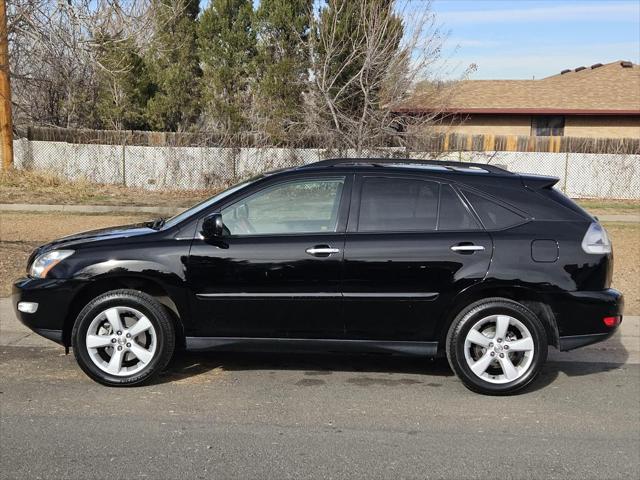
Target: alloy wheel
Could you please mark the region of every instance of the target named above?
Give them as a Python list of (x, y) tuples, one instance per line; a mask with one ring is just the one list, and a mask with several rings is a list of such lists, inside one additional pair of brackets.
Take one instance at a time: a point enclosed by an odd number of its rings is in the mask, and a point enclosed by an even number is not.
[(502, 384), (512, 382), (520, 378), (527, 372), (533, 361), (535, 349), (533, 337), (528, 328), (517, 319), (508, 315), (491, 315), (481, 319), (472, 326), (465, 337), (464, 350), (465, 359), (471, 371), (479, 378), (493, 384)]
[(123, 306), (109, 308), (101, 312), (92, 320), (85, 337), (86, 348), (93, 363), (103, 371), (111, 375), (122, 377), (136, 374), (146, 367), (155, 356), (158, 341), (156, 330), (150, 320), (138, 310)]

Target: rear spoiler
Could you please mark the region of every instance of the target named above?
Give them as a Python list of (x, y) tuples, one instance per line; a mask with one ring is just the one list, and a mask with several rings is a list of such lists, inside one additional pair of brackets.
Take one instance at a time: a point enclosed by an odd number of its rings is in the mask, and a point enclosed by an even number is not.
[(540, 189), (551, 188), (559, 182), (559, 178), (558, 177), (538, 175), (529, 174), (527, 175), (520, 175), (523, 186), (533, 189)]

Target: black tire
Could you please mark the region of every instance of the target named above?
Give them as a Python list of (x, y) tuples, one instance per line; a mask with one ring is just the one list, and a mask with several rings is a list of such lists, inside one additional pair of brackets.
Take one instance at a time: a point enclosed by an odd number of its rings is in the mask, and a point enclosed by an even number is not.
[[(515, 393), (530, 384), (538, 374), (547, 357), (548, 347), (545, 328), (535, 314), (524, 306), (514, 301), (503, 298), (488, 298), (475, 302), (464, 309), (456, 316), (449, 329), (446, 340), (446, 353), (450, 366), (466, 387), (474, 392), (489, 395), (507, 395)], [(532, 361), (526, 370), (515, 380), (500, 384), (492, 383), (477, 375), (473, 372), (465, 357), (465, 341), (470, 330), (477, 322), (491, 315), (507, 315), (521, 322), (530, 332), (534, 347)]]
[[(174, 324), (170, 316), (163, 306), (150, 295), (134, 290), (123, 289), (107, 292), (97, 297), (84, 307), (77, 317), (72, 332), (71, 339), (75, 358), (82, 370), (91, 378), (97, 382), (109, 386), (136, 386), (148, 381), (158, 374), (167, 366), (173, 355), (176, 341)], [(155, 332), (155, 351), (150, 361), (143, 366), (141, 370), (130, 375), (112, 375), (99, 368), (90, 356), (86, 341), (87, 332), (93, 321), (100, 313), (112, 307), (122, 307), (134, 309), (146, 316), (151, 323)]]

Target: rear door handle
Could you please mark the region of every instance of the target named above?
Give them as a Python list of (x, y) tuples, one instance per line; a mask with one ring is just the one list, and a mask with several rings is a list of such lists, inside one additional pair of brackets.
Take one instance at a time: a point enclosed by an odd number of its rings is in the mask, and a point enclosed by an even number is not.
[(332, 254), (341, 252), (338, 248), (333, 248), (328, 245), (316, 245), (316, 246), (308, 248), (305, 251), (307, 254), (318, 257), (326, 257)]
[(451, 247), (450, 247), (452, 251), (457, 252), (468, 253), (472, 253), (478, 251), (484, 251), (486, 247), (479, 245), (474, 245), (470, 244), (472, 245), (455, 245)]

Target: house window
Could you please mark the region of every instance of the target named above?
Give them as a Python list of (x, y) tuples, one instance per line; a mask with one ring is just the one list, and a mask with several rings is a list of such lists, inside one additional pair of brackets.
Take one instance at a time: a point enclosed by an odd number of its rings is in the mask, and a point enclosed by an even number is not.
[(564, 136), (565, 117), (563, 116), (532, 116), (531, 136)]

